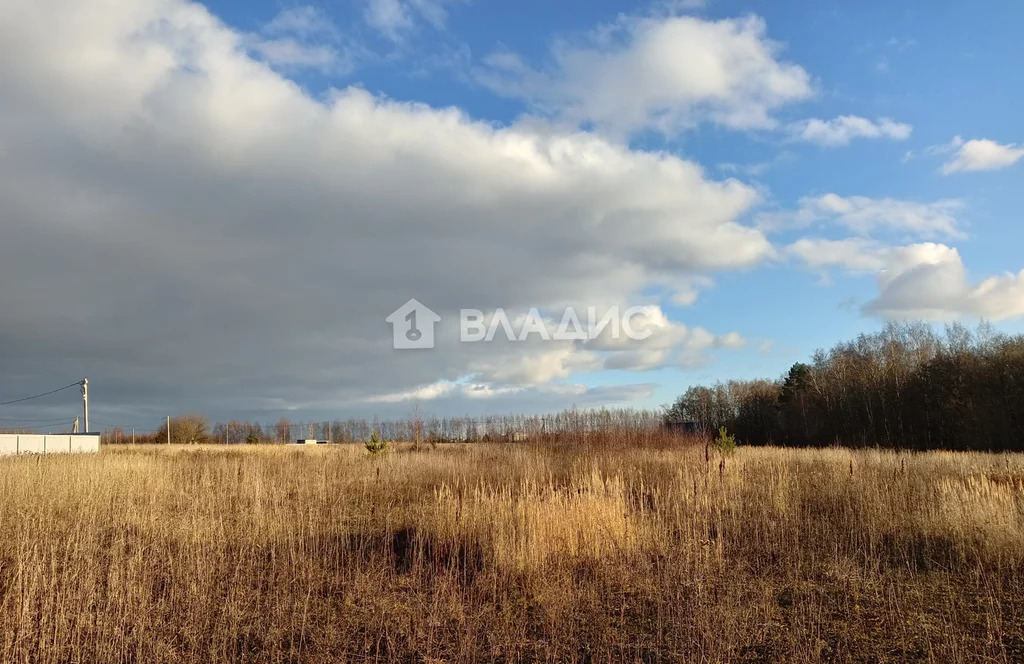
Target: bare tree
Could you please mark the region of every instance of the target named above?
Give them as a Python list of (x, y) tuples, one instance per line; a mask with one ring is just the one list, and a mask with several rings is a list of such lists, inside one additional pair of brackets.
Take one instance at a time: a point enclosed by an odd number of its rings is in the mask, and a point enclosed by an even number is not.
[[(170, 418), (170, 440), (171, 444), (192, 445), (210, 442), (209, 425), (206, 417), (201, 414), (188, 414)], [(166, 421), (157, 432), (156, 441), (160, 442), (168, 439)]]
[(284, 443), (290, 442), (291, 434), (291, 422), (286, 418), (282, 417), (275, 425), (275, 431), (278, 441)]

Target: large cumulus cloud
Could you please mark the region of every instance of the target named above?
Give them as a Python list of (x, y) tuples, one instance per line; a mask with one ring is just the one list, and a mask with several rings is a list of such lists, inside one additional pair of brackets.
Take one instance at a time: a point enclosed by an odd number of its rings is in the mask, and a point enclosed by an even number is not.
[[(247, 37), (220, 22), (199, 4), (175, 0), (12, 0), (0, 18), (0, 197), (5, 202), (0, 221), (0, 365), (9, 385), (33, 388), (88, 374), (109, 418), (187, 409), (261, 417), (284, 412), (331, 413), (447, 382), (521, 399), (498, 405), (615, 402), (650, 393), (644, 380), (593, 390), (572, 383), (570, 367), (539, 371), (570, 351), (528, 344), (493, 347), (444, 343), (432, 353), (395, 353), (383, 317), (414, 295), (450, 320), (458, 309), (630, 303), (651, 284), (680, 289), (685, 296), (707, 273), (756, 265), (773, 251), (762, 233), (737, 221), (758, 199), (754, 190), (734, 180), (711, 181), (698, 165), (677, 157), (630, 150), (593, 134), (556, 131), (539, 125), (496, 127), (457, 111), (383, 99), (354, 86), (316, 98), (247, 53)], [(503, 358), (551, 382), (523, 387), (522, 371), (494, 366)], [(461, 409), (460, 390), (445, 389), (450, 409)]]

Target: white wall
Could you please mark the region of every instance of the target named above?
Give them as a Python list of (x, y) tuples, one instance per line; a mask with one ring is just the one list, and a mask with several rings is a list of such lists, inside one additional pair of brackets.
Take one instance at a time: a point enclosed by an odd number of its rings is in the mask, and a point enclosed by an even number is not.
[(90, 434), (86, 435), (74, 435), (70, 436), (70, 451), (73, 453), (98, 453), (100, 450), (100, 434)]
[(18, 454), (33, 453), (41, 454), (45, 452), (45, 435), (34, 435), (18, 434)]
[(45, 453), (94, 453), (99, 451), (100, 445), (100, 434), (79, 434), (71, 435), (65, 434), (53, 435), (23, 434), (0, 434), (0, 456), (20, 454)]
[(51, 435), (49, 434), (45, 436), (45, 452), (49, 454), (54, 453), (70, 453), (71, 449), (71, 435)]

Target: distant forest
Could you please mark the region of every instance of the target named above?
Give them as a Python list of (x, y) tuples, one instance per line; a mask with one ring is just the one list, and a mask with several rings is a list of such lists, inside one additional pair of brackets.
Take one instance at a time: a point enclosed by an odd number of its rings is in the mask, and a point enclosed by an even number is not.
[(408, 417), (386, 420), (351, 419), (301, 423), (283, 418), (273, 423), (227, 422), (210, 426), (203, 415), (184, 415), (170, 420), (170, 436), (165, 426), (133, 436), (129, 429), (106, 428), (103, 442), (188, 443), (277, 443), (309, 438), (339, 443), (365, 442), (374, 430), (389, 440), (432, 442), (594, 441), (600, 439), (615, 445), (669, 444), (681, 435), (715, 435), (723, 426), (744, 445), (880, 447), (917, 450), (927, 449), (1024, 451), (1024, 335), (1002, 335), (985, 323), (973, 330), (959, 324), (947, 326), (942, 333), (925, 323), (889, 324), (879, 331), (816, 353), (809, 363), (797, 363), (780, 379), (736, 381), (693, 387), (663, 410), (568, 410), (557, 414), (438, 418), (414, 408)]
[(973, 331), (960, 324), (947, 326), (943, 335), (924, 323), (888, 324), (883, 330), (815, 353), (810, 363), (797, 363), (779, 380), (734, 381), (690, 388), (667, 409), (666, 421), (695, 422), (699, 428), (715, 432), (723, 425), (743, 443), (806, 446), (832, 445), (924, 449), (1024, 451), (1024, 335), (1004, 335), (985, 323)]

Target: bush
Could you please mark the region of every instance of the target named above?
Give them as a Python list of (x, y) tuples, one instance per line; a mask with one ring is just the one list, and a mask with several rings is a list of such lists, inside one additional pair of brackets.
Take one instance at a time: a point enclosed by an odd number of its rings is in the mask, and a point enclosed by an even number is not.
[(370, 454), (375, 455), (385, 452), (389, 446), (389, 441), (383, 440), (378, 431), (373, 431), (369, 440), (364, 443), (365, 447)]
[(726, 427), (721, 427), (717, 438), (713, 440), (713, 444), (720, 454), (727, 456), (733, 453), (737, 445), (735, 435), (728, 434)]

